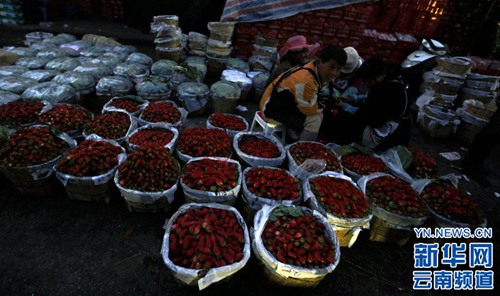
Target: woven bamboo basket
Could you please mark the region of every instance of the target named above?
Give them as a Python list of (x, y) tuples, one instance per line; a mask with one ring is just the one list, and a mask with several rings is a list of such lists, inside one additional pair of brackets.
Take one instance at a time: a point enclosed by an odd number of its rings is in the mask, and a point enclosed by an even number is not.
[(112, 199), (112, 195), (109, 193), (110, 189), (110, 185), (113, 181), (112, 179), (102, 184), (97, 185), (91, 180), (83, 180), (75, 178), (70, 178), (68, 182), (65, 187), (68, 196), (71, 200), (75, 200), (91, 202), (96, 202), (109, 204)]
[[(203, 200), (195, 199), (191, 198), (186, 195), (185, 196), (185, 203), (212, 203), (215, 201), (207, 200)], [(219, 204), (234, 206), (237, 198), (233, 198), (225, 201), (217, 202)]]
[(156, 55), (158, 59), (166, 59), (171, 60), (176, 62), (180, 62), (181, 60), (182, 55), (183, 51), (182, 52), (182, 47), (172, 48), (168, 48), (156, 47)]
[(436, 67), (438, 71), (449, 73), (460, 75), (465, 75), (473, 66), (473, 62), (470, 60), (466, 58), (456, 57), (442, 57), (444, 58), (439, 58), (437, 61), (437, 67)]
[(431, 83), (431, 86), (433, 90), (437, 93), (448, 95), (457, 95), (461, 89), (461, 85), (457, 84), (453, 84), (441, 82), (436, 82), (438, 83)]
[(125, 199), (129, 212), (167, 212), (171, 209), (171, 205), (166, 198), (162, 198), (164, 199), (159, 199), (154, 202), (151, 204), (146, 204), (138, 202), (136, 202)]
[(461, 123), (459, 124), (455, 135), (457, 139), (465, 143), (470, 145), (473, 141), (477, 134), (481, 131), (483, 127), (472, 124), (465, 121), (461, 121)]
[(312, 278), (302, 278), (284, 277), (279, 274), (274, 270), (271, 269), (266, 266), (263, 267), (265, 277), (270, 283), (278, 286), (282, 286), (302, 288), (313, 288), (319, 284), (325, 277), (326, 275), (316, 277)]
[(446, 124), (442, 125), (438, 123), (434, 124), (435, 122), (444, 121), (441, 115), (434, 113), (431, 109), (424, 105), (423, 112), (423, 117), (421, 123), (420, 121), (420, 126), (424, 132), (428, 135), (433, 138), (447, 138), (451, 136), (454, 132), (454, 125), (452, 121), (455, 117), (450, 118)]
[(361, 230), (361, 229), (357, 230), (354, 228), (346, 228), (335, 226), (334, 231), (336, 235), (339, 242), (339, 246), (342, 247), (348, 247), (352, 246), (357, 239)]
[(44, 196), (48, 196), (52, 195), (53, 191), (53, 178), (48, 177), (42, 179), (34, 180), (33, 177), (26, 167), (17, 168), (13, 167), (10, 168), (0, 167), (0, 169), (6, 177), (15, 188), (19, 194), (27, 195)]
[(413, 232), (412, 228), (408, 227), (402, 227), (383, 220), (375, 216), (374, 215), (370, 222), (370, 230), (369, 239), (372, 241), (393, 243), (399, 246), (403, 246), (409, 239)]
[(490, 105), (477, 106), (473, 105), (467, 105), (466, 110), (469, 113), (475, 116), (486, 120), (490, 120), (494, 114), (497, 108), (497, 107)]
[(237, 99), (232, 99), (218, 98), (212, 97), (212, 113), (229, 113), (233, 114), (236, 112), (236, 108), (238, 104), (239, 100)]

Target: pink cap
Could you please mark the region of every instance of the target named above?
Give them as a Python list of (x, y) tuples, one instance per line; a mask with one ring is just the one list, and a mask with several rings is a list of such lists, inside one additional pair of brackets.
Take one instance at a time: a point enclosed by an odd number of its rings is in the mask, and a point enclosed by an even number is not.
[(320, 46), (319, 43), (311, 44), (307, 44), (307, 41), (305, 37), (301, 35), (296, 35), (287, 39), (286, 43), (284, 45), (279, 51), (280, 58), (281, 57), (282, 57), (288, 53), (290, 51), (300, 51), (304, 49), (308, 49), (308, 55), (310, 56), (314, 54)]

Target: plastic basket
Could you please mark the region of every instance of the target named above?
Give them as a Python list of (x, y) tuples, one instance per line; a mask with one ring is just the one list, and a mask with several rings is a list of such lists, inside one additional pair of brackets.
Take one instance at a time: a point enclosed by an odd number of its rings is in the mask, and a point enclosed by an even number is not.
[(53, 192), (52, 183), (52, 179), (48, 176), (45, 178), (35, 180), (30, 172), (27, 167), (19, 167), (21, 168), (11, 167), (8, 168), (4, 167), (0, 167), (0, 169), (6, 177), (15, 188), (19, 194), (27, 195), (46, 196), (50, 196)]
[(488, 105), (484, 105), (480, 106), (470, 104), (466, 106), (466, 111), (471, 114), (482, 119), (486, 120), (490, 120), (494, 114), (497, 108), (494, 106)]
[(334, 227), (334, 231), (336, 235), (339, 242), (339, 246), (342, 247), (348, 247), (350, 248), (356, 241), (361, 231), (360, 227), (347, 228), (339, 227)]
[(395, 225), (375, 216), (370, 220), (370, 230), (369, 239), (370, 241), (383, 242), (393, 243), (402, 246), (405, 244), (413, 233), (413, 229), (410, 227), (404, 227)]
[(465, 75), (473, 66), (473, 62), (470, 60), (466, 58), (460, 57), (442, 57), (437, 60), (437, 70), (444, 72), (460, 75)]
[(153, 212), (151, 213), (160, 212), (167, 212), (171, 209), (171, 205), (168, 201), (167, 199), (160, 199), (150, 204), (146, 204), (125, 199), (129, 212)]
[(465, 143), (470, 145), (473, 141), (476, 136), (483, 128), (483, 127), (469, 123), (465, 121), (461, 121), (461, 123), (459, 124), (455, 135), (457, 139)]
[(237, 99), (230, 99), (219, 97), (212, 96), (212, 112), (215, 113), (229, 113), (233, 114), (236, 112), (236, 108), (238, 105), (239, 100)]
[(68, 197), (72, 200), (76, 200), (92, 202), (97, 202), (109, 204), (111, 201), (112, 197), (109, 193), (110, 185), (113, 183), (112, 178), (106, 182), (102, 184), (96, 185), (93, 181), (89, 179), (75, 178), (69, 178), (68, 182), (65, 187)]
[[(454, 129), (455, 125), (453, 121), (455, 114), (445, 114), (443, 111), (442, 114), (436, 114), (433, 109), (428, 107), (429, 106), (424, 106), (422, 119), (420, 123), (420, 126), (425, 133), (429, 136), (433, 138), (448, 138), (454, 133)], [(443, 116), (448, 115), (445, 117)]]
[(159, 60), (160, 59), (166, 59), (171, 60), (176, 62), (180, 62), (182, 55), (183, 52), (182, 47), (170, 48), (168, 48), (156, 47), (156, 54)]
[(319, 284), (325, 277), (326, 275), (310, 278), (301, 278), (285, 277), (278, 274), (275, 270), (265, 266), (263, 268), (265, 278), (271, 283), (275, 285), (291, 287), (304, 288), (313, 288)]

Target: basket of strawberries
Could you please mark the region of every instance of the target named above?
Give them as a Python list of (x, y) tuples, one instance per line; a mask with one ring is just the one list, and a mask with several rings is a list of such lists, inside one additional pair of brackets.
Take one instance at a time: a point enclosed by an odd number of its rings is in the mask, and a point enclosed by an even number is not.
[(336, 236), (325, 217), (317, 212), (305, 207), (280, 205), (265, 206), (255, 215), (252, 237), (252, 248), (258, 260), (263, 264), (264, 274), (270, 282), (283, 286), (296, 287), (314, 287), (337, 267), (340, 259), (340, 250)]
[(231, 138), (234, 138), (237, 133), (247, 131), (248, 129), (248, 123), (244, 117), (237, 115), (218, 112), (220, 113), (215, 113), (209, 116), (206, 123), (207, 128), (217, 128), (222, 129), (228, 133)]
[(43, 109), (37, 121), (39, 124), (50, 125), (74, 138), (80, 137), (84, 127), (94, 116), (90, 111), (78, 105), (64, 104), (57, 104), (55, 105), (49, 106)]
[(104, 139), (111, 139), (116, 141), (120, 144), (123, 144), (126, 138), (137, 126), (137, 121), (132, 115), (125, 111), (114, 109), (109, 109), (109, 110), (95, 117), (87, 123), (83, 131), (82, 135), (86, 137), (91, 134), (95, 134)]
[(176, 151), (178, 157), (182, 162), (186, 162), (195, 157), (204, 157), (208, 156), (213, 157), (231, 157), (232, 153), (231, 139), (227, 133), (219, 129), (213, 129), (197, 127), (185, 129), (180, 135)]
[(233, 138), (233, 147), (240, 159), (245, 163), (251, 166), (268, 166), (277, 167), (282, 164), (286, 157), (286, 152), (281, 142), (277, 138), (272, 135), (267, 135), (263, 133), (255, 132), (240, 132)]
[(379, 155), (390, 170), (392, 174), (405, 181), (411, 183), (418, 179), (433, 178), (437, 177), (437, 163), (433, 158), (426, 153), (416, 148), (408, 146), (408, 147), (399, 145), (389, 149)]
[(351, 247), (357, 239), (362, 228), (367, 228), (372, 217), (371, 211), (368, 200), (362, 190), (347, 176), (340, 174), (328, 172), (318, 175), (311, 176), (304, 184), (304, 199), (309, 201), (311, 208), (318, 211), (324, 215), (333, 227), (339, 241), (340, 247)]
[(51, 179), (49, 178), (52, 174), (54, 165), (60, 158), (63, 153), (76, 145), (76, 141), (71, 138), (65, 133), (61, 133), (48, 126), (40, 125), (34, 125), (28, 128), (20, 128), (9, 136), (0, 148), (0, 169), (11, 183), (13, 184), (19, 193), (33, 195), (50, 195), (52, 192)]
[(57, 179), (63, 184), (70, 199), (86, 201), (93, 201), (109, 203), (112, 197), (109, 193), (110, 187), (113, 183), (113, 177), (118, 166), (126, 157), (125, 149), (120, 146), (115, 140), (105, 140), (93, 134), (89, 136), (76, 147), (72, 148), (69, 152), (65, 153), (54, 167)]
[(192, 203), (182, 205), (172, 216), (166, 225), (161, 252), (163, 260), (169, 270), (180, 284), (192, 286), (197, 285), (200, 291), (212, 284), (229, 279), (246, 265), (251, 255), (249, 232), (244, 220), (234, 207), (213, 203), (198, 204)]
[(390, 175), (382, 173), (375, 173), (358, 179), (358, 184), (363, 191), (369, 198), (373, 215), (370, 227), (370, 240), (374, 241), (391, 242), (395, 243), (399, 245), (404, 245), (413, 232), (413, 227), (421, 226), (426, 220), (429, 214), (427, 207), (416, 191), (410, 185), (410, 184)]
[(457, 182), (454, 182), (452, 177), (444, 176), (442, 177), (423, 181), (419, 183), (417, 181), (412, 185), (427, 205), (434, 222), (437, 227), (469, 227), (473, 228), (481, 226), (486, 228), (486, 220), (478, 202), (473, 198), (457, 187)]
[(201, 157), (194, 158), (187, 162), (182, 171), (180, 182), (184, 192), (185, 196), (187, 202), (193, 202), (202, 203), (213, 202), (227, 204), (234, 204), (235, 200), (238, 196), (241, 186), (242, 173), (240, 164), (236, 161), (228, 158), (216, 157)]
[(37, 120), (44, 107), (50, 106), (50, 103), (43, 101), (32, 99), (17, 99), (19, 100), (12, 101), (5, 104), (0, 105), (0, 125), (8, 127), (13, 127), (28, 126), (34, 124)]
[(151, 212), (168, 211), (174, 198), (180, 173), (180, 163), (172, 156), (167, 148), (159, 146), (160, 147), (140, 147), (127, 155), (127, 159), (119, 165), (114, 177), (114, 181), (120, 192), (124, 198), (128, 206), (130, 211)]
[(328, 171), (342, 173), (342, 168), (339, 159), (336, 154), (325, 145), (317, 142), (303, 141), (298, 141), (286, 147), (289, 170), (302, 181), (306, 181), (309, 176)]
[(112, 108), (126, 111), (134, 116), (138, 116), (144, 108), (148, 105), (148, 101), (147, 101), (142, 98), (138, 96), (132, 95), (122, 95), (124, 96), (119, 96), (111, 98), (103, 107), (103, 112), (108, 110)]
[(153, 147), (162, 146), (169, 149), (170, 153), (173, 153), (179, 137), (178, 129), (169, 124), (163, 123), (152, 123), (138, 128), (128, 135), (125, 141), (127, 145), (128, 150), (133, 151), (142, 146)]
[(302, 191), (297, 178), (292, 175), (289, 171), (279, 168), (263, 166), (257, 167), (249, 167), (244, 170), (243, 175), (242, 188), (243, 186), (243, 196), (245, 203), (249, 211), (254, 212), (261, 209), (265, 205), (274, 205), (278, 204), (293, 205), (298, 205), (301, 201)]
[(176, 127), (182, 124), (182, 121), (186, 118), (187, 114), (184, 109), (178, 107), (173, 101), (166, 100), (164, 101), (160, 101), (150, 102), (142, 111), (138, 119), (139, 123), (141, 126), (145, 125), (149, 123), (165, 123), (170, 124)]

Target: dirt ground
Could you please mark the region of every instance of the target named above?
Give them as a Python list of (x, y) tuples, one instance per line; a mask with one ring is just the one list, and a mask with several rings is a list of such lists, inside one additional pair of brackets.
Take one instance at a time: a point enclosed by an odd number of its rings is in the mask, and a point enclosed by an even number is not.
[[(403, 246), (369, 240), (369, 230), (363, 230), (352, 248), (342, 248), (340, 261), (336, 269), (313, 289), (300, 289), (277, 286), (269, 282), (263, 272), (263, 267), (253, 255), (246, 266), (227, 281), (215, 284), (200, 292), (197, 287), (187, 287), (179, 284), (165, 265), (160, 254), (165, 222), (184, 201), (182, 193), (178, 191), (170, 212), (152, 213), (130, 212), (117, 191), (112, 192), (112, 199), (109, 204), (85, 202), (70, 200), (59, 181), (52, 179), (54, 193), (46, 197), (19, 195), (8, 183), (4, 176), (0, 174), (0, 290), (2, 295), (190, 295), (196, 293), (207, 295), (393, 295), (458, 294), (451, 291), (441, 293), (437, 291), (417, 292), (412, 289), (413, 245), (422, 241), (413, 237)], [(493, 228), (494, 257), (498, 256), (500, 229), (500, 198), (494, 195), (500, 192), (500, 147), (496, 147), (488, 159), (486, 166), (491, 172), (488, 178), (492, 182), (492, 187), (482, 187), (473, 181), (461, 180), (460, 187), (473, 195), (480, 203), (488, 220), (488, 226)], [(428, 153), (438, 161), (439, 175), (461, 172), (451, 167), (459, 162), (446, 160), (438, 153), (454, 151), (464, 154), (463, 145), (452, 139), (432, 139), (414, 127), (411, 141), (412, 145)], [(240, 113), (250, 122), (257, 107), (256, 102), (245, 102), (249, 111)], [(206, 117), (188, 117), (187, 125), (204, 125)], [(235, 206), (242, 211), (242, 205), (239, 201)]]

